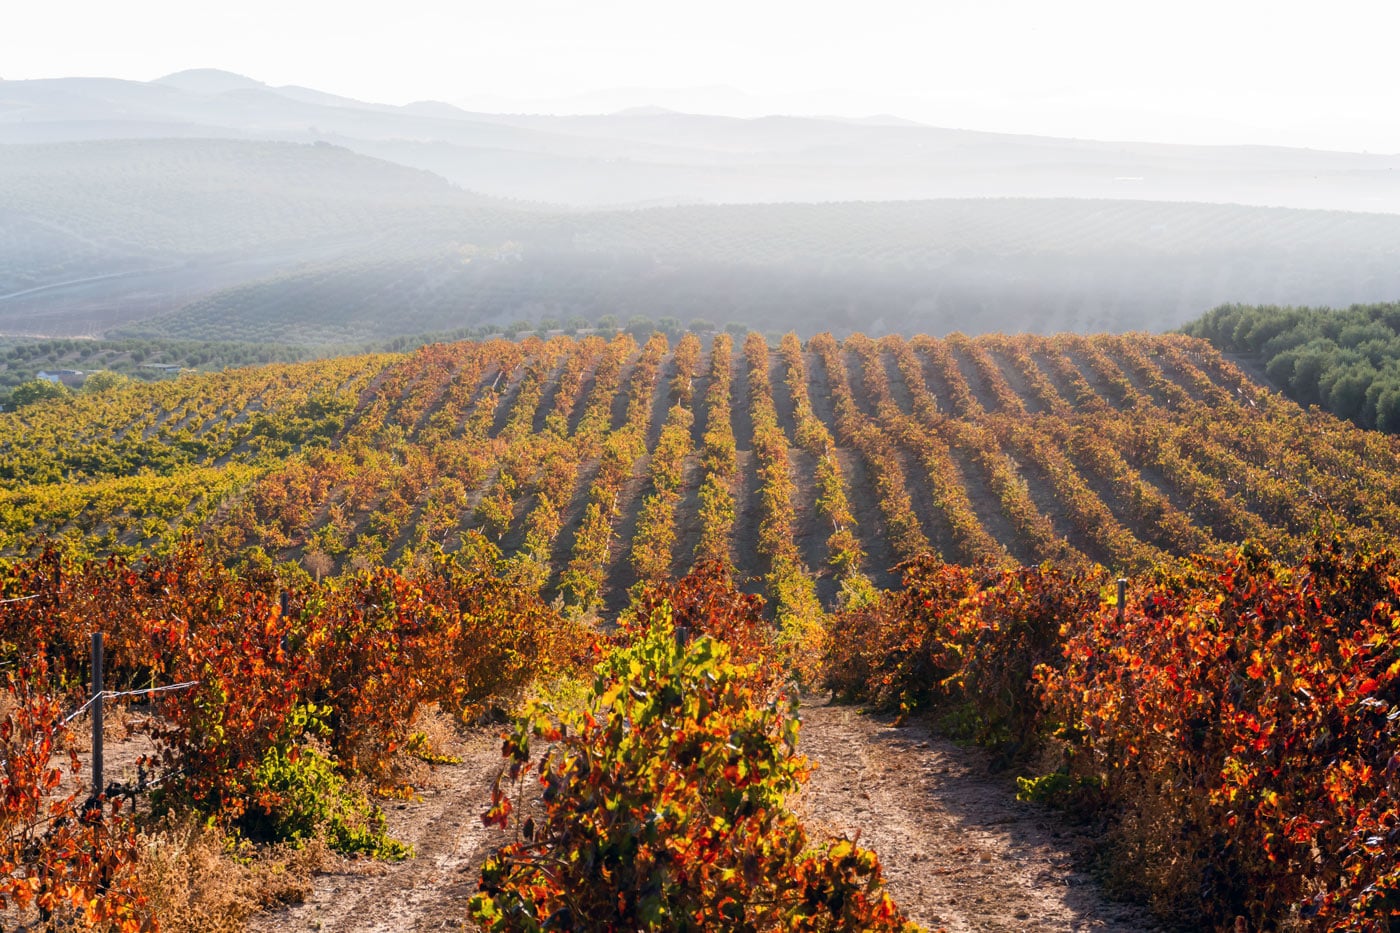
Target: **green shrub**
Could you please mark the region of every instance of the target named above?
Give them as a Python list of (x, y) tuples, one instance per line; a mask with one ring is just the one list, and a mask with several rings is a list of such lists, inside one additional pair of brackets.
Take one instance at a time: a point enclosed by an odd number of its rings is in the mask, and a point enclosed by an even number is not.
[[(687, 643), (664, 607), (653, 615), (651, 628), (602, 664), (585, 709), (558, 717), (547, 705), (533, 704), (517, 722), (504, 747), (510, 763), (495, 791), (486, 822), (508, 827), (516, 797), (534, 766), (544, 789), (539, 810), (516, 820), (517, 838), (486, 861), (471, 909), (472, 917), (491, 931), (588, 929), (798, 931), (853, 930), (912, 930), (885, 892), (877, 856), (843, 839), (814, 847), (785, 800), (806, 779), (807, 762), (796, 754), (798, 722), (790, 702), (765, 696), (754, 668), (731, 663), (726, 645), (703, 635)], [(541, 759), (531, 752), (535, 740), (551, 744)]]
[(254, 804), (245, 813), (240, 828), (248, 837), (258, 841), (288, 842), (298, 845), (322, 835), (332, 849), (343, 854), (361, 854), (387, 860), (399, 860), (412, 855), (412, 848), (390, 838), (385, 832), (383, 812), (362, 793), (353, 789), (327, 756), (310, 747), (294, 747), (288, 751), (276, 746), (268, 751), (253, 777)]

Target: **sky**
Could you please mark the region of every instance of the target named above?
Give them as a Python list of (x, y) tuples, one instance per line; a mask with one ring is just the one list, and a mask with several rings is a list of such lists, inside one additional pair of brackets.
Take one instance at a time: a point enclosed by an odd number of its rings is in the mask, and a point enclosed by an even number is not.
[(10, 0), (0, 41), (0, 79), (100, 76), (147, 80), (190, 67), (232, 70), (274, 85), (296, 84), (383, 104), (439, 99), (480, 110), (584, 112), (650, 104), (742, 116), (779, 112), (856, 117), (886, 113), (940, 126), (1085, 138), (1216, 144), (1264, 144), (1400, 154), (1400, 85), (1392, 55), (1400, 11), (1380, 0), (1295, 3), (1290, 0), (1188, 0), (1152, 5), (1112, 0), (845, 0), (716, 0), (682, 4), (660, 0), (399, 0), (393, 4), (347, 0), (243, 0), (213, 4), (197, 0)]

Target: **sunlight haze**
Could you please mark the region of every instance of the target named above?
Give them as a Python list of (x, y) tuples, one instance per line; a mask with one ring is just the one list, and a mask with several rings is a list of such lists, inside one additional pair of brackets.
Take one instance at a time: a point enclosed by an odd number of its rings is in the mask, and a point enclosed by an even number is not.
[(1289, 4), (1188, 2), (1153, 8), (1105, 2), (871, 2), (858, 5), (719, 2), (689, 6), (621, 0), (590, 4), (535, 0), (506, 4), (418, 2), (395, 4), (254, 1), (220, 6), (153, 0), (116, 5), (83, 2), (23, 5), (7, 11), (7, 27), (0, 41), (0, 77), (10, 80), (84, 75), (149, 80), (187, 68), (222, 68), (274, 85), (299, 85), (384, 104), (436, 99), (483, 111), (589, 112), (647, 105), (747, 117), (777, 112), (855, 117), (888, 114), (940, 126), (1086, 138), (1217, 144), (1244, 143), (1400, 153), (1390, 46), (1396, 15), (1379, 3), (1347, 2), (1330, 5), (1324, 21), (1313, 8)]

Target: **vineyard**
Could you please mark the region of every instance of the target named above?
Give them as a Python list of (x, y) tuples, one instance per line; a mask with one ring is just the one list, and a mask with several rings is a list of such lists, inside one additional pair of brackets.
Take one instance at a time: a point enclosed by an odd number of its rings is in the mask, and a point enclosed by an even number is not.
[[(1393, 790), (1400, 668), (1395, 652), (1400, 484), (1398, 441), (1298, 407), (1254, 382), (1207, 344), (1186, 336), (830, 338), (630, 335), (431, 344), (415, 351), (199, 374), (45, 401), (0, 416), (0, 661), (6, 676), (0, 905), (128, 930), (152, 929), (176, 895), (152, 858), (183, 814), (221, 847), (321, 839), (338, 852), (405, 858), (371, 792), (411, 795), (414, 760), (446, 761), (422, 726), (424, 716), (509, 716), (503, 771), (478, 812), (499, 841), (480, 863), (475, 896), (454, 915), (492, 929), (910, 929), (876, 852), (817, 832), (789, 802), (809, 777), (791, 685), (824, 689), (904, 718), (928, 710), (1019, 774), (1023, 796), (1105, 826), (1106, 880), (1172, 922), (1202, 928), (1383, 929), (1398, 905)], [(73, 748), (64, 711), (82, 707), (91, 630), (108, 637), (108, 687), (118, 693), (182, 684), (148, 702), (152, 749), (137, 786), (109, 785), (100, 813), (53, 768)]]
[(184, 532), (198, 533), (227, 558), (297, 560), (316, 576), (383, 564), (407, 565), (438, 547), (451, 552), (473, 530), (498, 544), (541, 595), (582, 611), (625, 606), (632, 587), (681, 576), (699, 557), (725, 561), (783, 614), (803, 615), (867, 586), (889, 587), (895, 564), (929, 551), (957, 564), (1101, 566), (1130, 575), (1190, 553), (1215, 553), (1246, 538), (1288, 557), (1319, 531), (1379, 539), (1400, 523), (1400, 473), (1394, 441), (1301, 409), (1254, 383), (1202, 341), (1172, 336), (917, 338), (784, 339), (774, 348), (758, 337), (653, 337), (641, 344), (626, 335), (430, 345), (415, 352), (236, 370), (33, 405), (0, 420), (0, 548), (10, 555), (33, 554), (49, 536), (79, 554), (168, 549)]

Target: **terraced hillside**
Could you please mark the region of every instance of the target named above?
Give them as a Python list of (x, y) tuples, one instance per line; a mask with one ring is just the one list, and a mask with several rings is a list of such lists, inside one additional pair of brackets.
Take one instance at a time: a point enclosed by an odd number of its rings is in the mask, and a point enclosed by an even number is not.
[(702, 557), (729, 561), (784, 614), (835, 602), (842, 586), (889, 585), (895, 564), (930, 548), (954, 563), (1094, 562), (1128, 572), (1251, 537), (1284, 556), (1319, 528), (1379, 537), (1400, 526), (1400, 449), (1394, 440), (1302, 409), (1248, 379), (1204, 342), (1181, 336), (870, 338), (781, 340), (652, 336), (643, 346), (624, 336), (436, 344), (414, 352), (238, 370), (32, 406), (0, 417), (0, 546), (8, 554), (33, 552), (47, 534), (89, 551), (157, 548), (183, 531), (198, 531), (230, 556), (258, 547), (275, 559), (298, 559), (314, 574), (404, 560), (438, 545), (453, 550), (473, 528), (499, 540), (530, 584), (576, 608), (622, 605), (634, 583), (678, 575)]

